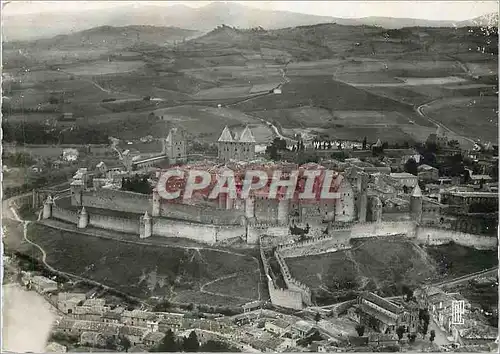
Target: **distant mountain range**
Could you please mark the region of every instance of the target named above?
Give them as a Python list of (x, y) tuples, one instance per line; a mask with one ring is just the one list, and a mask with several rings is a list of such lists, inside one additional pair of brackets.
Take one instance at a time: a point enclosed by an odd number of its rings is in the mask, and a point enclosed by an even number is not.
[(473, 19), (456, 23), (449, 21), (436, 21), (417, 19), (381, 17), (368, 17), (356, 19), (337, 18), (282, 11), (270, 11), (251, 8), (240, 4), (215, 2), (200, 8), (193, 8), (182, 5), (163, 6), (153, 5), (138, 6), (130, 5), (122, 5), (115, 8), (62, 13), (11, 15), (7, 13), (3, 15), (3, 41), (31, 40), (76, 32), (102, 26), (120, 27), (125, 26), (150, 26), (175, 27), (204, 32), (209, 31), (222, 24), (234, 27), (245, 28), (262, 27), (266, 29), (273, 29), (317, 24), (322, 23), (336, 23), (342, 25), (362, 25), (377, 26), (392, 29), (406, 27), (453, 27), (498, 25), (498, 14), (490, 14)]

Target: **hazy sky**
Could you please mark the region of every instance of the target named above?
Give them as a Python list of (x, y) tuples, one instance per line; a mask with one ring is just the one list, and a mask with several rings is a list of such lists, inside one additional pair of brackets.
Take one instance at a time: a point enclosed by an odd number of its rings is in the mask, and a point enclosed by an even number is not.
[[(269, 10), (280, 10), (327, 16), (357, 18), (361, 17), (376, 16), (415, 18), (435, 20), (454, 20), (458, 21), (469, 19), (489, 13), (498, 11), (499, 1), (410, 1), (405, 1), (232, 1), (254, 7)], [(76, 11), (80, 11), (88, 9), (102, 9), (126, 5), (127, 1), (95, 1), (91, 2), (85, 1), (13, 1), (5, 6), (4, 11), (5, 16), (26, 13)], [(192, 7), (200, 7), (208, 4), (212, 1), (130, 1), (129, 4), (135, 4), (139, 5), (143, 4), (165, 6), (176, 4), (182, 4)]]

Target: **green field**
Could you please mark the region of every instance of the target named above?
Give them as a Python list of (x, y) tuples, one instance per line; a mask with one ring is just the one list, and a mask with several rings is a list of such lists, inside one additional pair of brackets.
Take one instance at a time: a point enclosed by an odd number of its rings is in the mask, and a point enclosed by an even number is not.
[(334, 295), (339, 295), (348, 289), (355, 290), (377, 290), (386, 296), (398, 295), (403, 284), (416, 286), (426, 279), (435, 275), (434, 263), (426, 257), (425, 253), (414, 244), (407, 241), (391, 241), (378, 239), (362, 242), (350, 250), (313, 256), (285, 259), (293, 276), (300, 281), (311, 287), (313, 291), (317, 293), (325, 290)]
[(452, 277), (456, 277), (494, 267), (494, 266), (498, 265), (498, 252), (491, 250), (477, 250), (473, 248), (466, 247), (453, 243), (436, 246), (431, 246), (427, 247), (427, 252), (434, 260), (438, 266), (438, 271), (442, 274)]
[[(174, 297), (176, 301), (192, 302), (190, 298), (183, 299), (180, 294), (185, 291), (197, 294), (201, 285), (231, 273), (237, 273), (243, 277), (247, 274), (253, 274), (258, 267), (255, 260), (249, 256), (241, 256), (201, 248), (197, 249), (188, 249), (169, 247), (150, 246), (122, 243), (117, 241), (95, 238), (79, 234), (56, 230), (38, 224), (30, 226), (29, 234), (31, 239), (45, 249), (47, 253), (47, 263), (57, 269), (88, 278), (102, 283), (134, 296), (145, 298), (156, 295), (161, 296)], [(258, 277), (254, 277), (255, 283), (251, 284), (250, 280), (234, 284), (232, 289), (227, 288), (229, 299), (231, 295), (248, 293), (246, 287), (257, 288)]]
[(479, 97), (469, 97), (459, 98), (436, 102), (425, 109), (426, 114), (435, 119), (441, 122), (459, 134), (463, 134), (475, 139), (479, 138), (483, 140), (494, 142), (498, 141), (498, 97), (491, 96)]

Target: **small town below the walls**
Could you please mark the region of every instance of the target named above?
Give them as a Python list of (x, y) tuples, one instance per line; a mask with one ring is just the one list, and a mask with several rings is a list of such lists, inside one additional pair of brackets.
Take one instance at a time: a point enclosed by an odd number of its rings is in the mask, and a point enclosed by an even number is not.
[[(5, 294), (12, 294), (4, 306), (4, 326), (8, 326), (2, 350), (36, 352), (298, 352), (498, 352), (498, 28), (484, 24), (488, 16), (456, 23), (370, 17), (355, 20), (266, 10), (228, 2), (193, 8), (188, 6), (138, 5), (95, 11), (56, 13), (50, 31), (41, 25), (19, 29), (18, 22), (39, 24), (38, 16), (25, 15), (25, 21), (6, 19), (8, 39), (3, 45), (2, 97), (3, 167), (2, 232)], [(277, 177), (244, 196), (226, 190), (211, 199), (201, 186), (187, 198), (165, 199), (165, 190), (185, 192), (201, 181), (186, 178), (192, 171), (202, 171), (215, 181), (231, 172), (239, 181), (249, 170), (267, 175), (333, 171), (329, 199), (282, 198), (269, 192)], [(21, 347), (15, 327), (24, 318), (26, 325), (47, 322), (45, 343)], [(309, 182), (302, 179), (292, 192), (293, 196)], [(165, 173), (174, 171), (182, 177), (165, 180)], [(256, 21), (244, 22), (236, 13)], [(92, 28), (77, 28), (82, 23), (92, 24)], [(27, 307), (28, 317), (18, 310)]]

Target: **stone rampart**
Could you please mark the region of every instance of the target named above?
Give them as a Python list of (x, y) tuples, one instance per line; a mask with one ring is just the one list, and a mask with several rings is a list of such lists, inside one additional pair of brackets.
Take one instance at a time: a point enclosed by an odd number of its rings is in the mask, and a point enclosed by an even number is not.
[(214, 207), (184, 204), (180, 203), (174, 203), (162, 202), (160, 205), (160, 215), (162, 216), (189, 221), (209, 224), (230, 225), (240, 225), (241, 221), (244, 216), (244, 210), (226, 210), (218, 209)]
[(58, 219), (67, 222), (74, 224), (77, 224), (78, 220), (78, 213), (67, 209), (61, 208), (53, 204), (52, 209), (52, 218)]
[(278, 250), (283, 257), (284, 258), (290, 258), (320, 254), (334, 252), (351, 248), (351, 247), (347, 240), (339, 239), (334, 236), (328, 235), (310, 239), (292, 244), (282, 245), (278, 246)]
[(107, 209), (132, 213), (138, 213), (143, 214), (146, 210), (151, 214), (152, 203), (149, 195), (131, 192), (117, 190), (103, 189), (99, 189), (98, 191), (90, 190), (82, 192), (82, 204), (85, 206), (103, 209)]
[(269, 281), (268, 287), (272, 305), (295, 309), (299, 310), (303, 308), (302, 295), (300, 292), (296, 292), (284, 289), (280, 289), (275, 287), (271, 280)]
[(89, 213), (89, 226), (126, 233), (134, 234), (138, 235), (140, 228), (140, 222), (138, 217), (137, 220), (123, 218), (112, 216), (100, 215), (92, 213)]
[(416, 233), (417, 225), (414, 221), (400, 221), (398, 222), (378, 222), (362, 223), (354, 224), (351, 229), (351, 239), (357, 238), (374, 237), (396, 235), (405, 234), (409, 237), (415, 237)]
[[(277, 287), (274, 283), (269, 271), (270, 267), (269, 263), (265, 254), (264, 249), (260, 246), (260, 254), (264, 269), (266, 277), (268, 281), (268, 290), (270, 295), (271, 303), (277, 306), (286, 307), (284, 308), (303, 309), (303, 296), (301, 292), (297, 292), (286, 289), (281, 289)], [(261, 237), (259, 239), (259, 244), (263, 244), (260, 241)]]
[(227, 240), (238, 237), (241, 237), (242, 239), (246, 239), (246, 235), (247, 231), (245, 226), (235, 225), (225, 226), (220, 225), (216, 226), (216, 242), (219, 242)]
[(246, 230), (245, 226), (235, 225), (233, 226), (209, 225), (198, 223), (190, 223), (188, 222), (162, 218), (154, 218), (153, 223), (152, 234), (158, 236), (180, 238), (186, 238), (209, 244), (214, 244), (217, 242), (237, 237), (240, 237), (246, 240)]
[(295, 279), (291, 274), (287, 265), (279, 251), (276, 250), (274, 254), (276, 259), (278, 263), (285, 282), (289, 290), (300, 293), (301, 295), (302, 302), (308, 306), (312, 304), (311, 297), (311, 292), (309, 288), (304, 284)]
[(423, 244), (436, 245), (446, 244), (452, 241), (458, 244), (468, 247), (472, 247), (478, 249), (497, 249), (498, 244), (498, 240), (496, 236), (476, 235), (456, 231), (437, 228), (423, 227), (418, 227), (416, 234), (417, 241)]
[(210, 244), (214, 244), (216, 241), (217, 230), (214, 225), (210, 225), (190, 223), (161, 218), (154, 218), (153, 223), (152, 234), (158, 236), (178, 238), (187, 238)]

